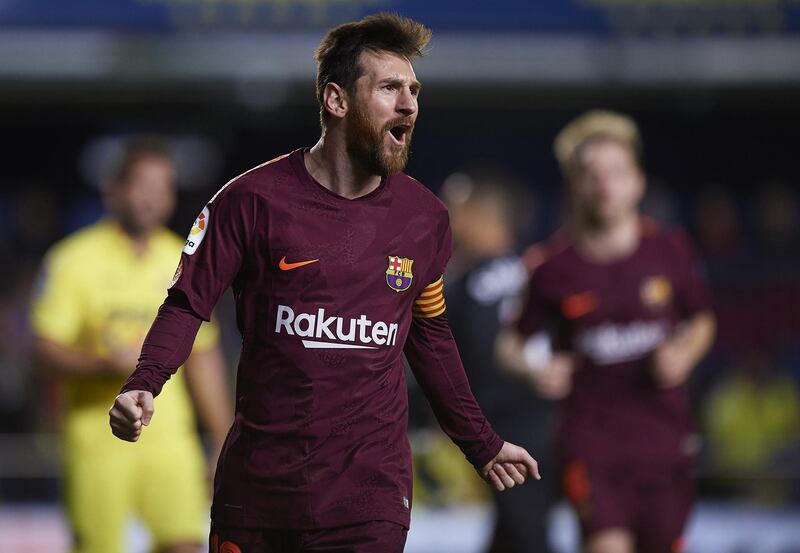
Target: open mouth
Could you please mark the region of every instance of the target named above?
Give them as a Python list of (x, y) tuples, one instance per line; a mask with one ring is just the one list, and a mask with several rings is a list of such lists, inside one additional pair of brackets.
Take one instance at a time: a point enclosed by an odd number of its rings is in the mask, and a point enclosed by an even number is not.
[(393, 139), (396, 143), (402, 145), (406, 144), (409, 135), (411, 131), (411, 125), (397, 125), (389, 128), (389, 133)]

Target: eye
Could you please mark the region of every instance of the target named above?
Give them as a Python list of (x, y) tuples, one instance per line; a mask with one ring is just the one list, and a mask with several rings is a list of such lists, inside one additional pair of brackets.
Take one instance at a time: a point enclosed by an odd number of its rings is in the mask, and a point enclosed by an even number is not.
[(390, 91), (394, 91), (397, 90), (397, 85), (392, 83), (387, 83), (389, 84), (385, 84), (382, 88), (384, 90)]

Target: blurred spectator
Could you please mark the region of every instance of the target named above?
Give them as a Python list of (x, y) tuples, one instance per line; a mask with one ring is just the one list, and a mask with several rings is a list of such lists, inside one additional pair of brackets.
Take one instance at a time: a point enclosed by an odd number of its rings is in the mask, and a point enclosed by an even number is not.
[(780, 503), (797, 498), (798, 486), (787, 486), (788, 482), (797, 482), (800, 474), (800, 394), (794, 381), (784, 370), (772, 363), (766, 355), (752, 354), (742, 359), (739, 365), (726, 375), (706, 401), (703, 415), (710, 475), (722, 490), (746, 500), (773, 503)]
[[(798, 257), (799, 208), (796, 193), (785, 184), (772, 181), (756, 188), (748, 205), (752, 208), (753, 228), (751, 245), (745, 249), (737, 239), (737, 247), (726, 248), (727, 262), (719, 255), (721, 248), (705, 248), (715, 290), (715, 308), (720, 321), (716, 374), (708, 396), (701, 406), (707, 441), (707, 470), (709, 490), (757, 501), (775, 503), (797, 498), (798, 487), (786, 484), (797, 481), (797, 467), (800, 462), (800, 399), (797, 388), (797, 378), (800, 374), (800, 358), (791, 352), (800, 351), (800, 328), (796, 323), (800, 305), (800, 263)], [(730, 195), (717, 190), (713, 195), (706, 194), (700, 205), (698, 222), (707, 219), (700, 237), (717, 236), (725, 232), (713, 228), (718, 222), (732, 234), (726, 222), (739, 218)]]
[(16, 206), (14, 212), (14, 246), (18, 255), (22, 255), (26, 261), (33, 262), (38, 260), (61, 230), (63, 218), (63, 211), (52, 191), (43, 182), (28, 182), (20, 184), (15, 202)]
[[(518, 234), (517, 223), (528, 212), (522, 186), (502, 170), (488, 166), (476, 166), (467, 171), (456, 173), (447, 178), (442, 189), (442, 196), (449, 209), (454, 241), (454, 250), (446, 293), (450, 324), (458, 345), (474, 393), (487, 416), (499, 433), (535, 454), (543, 474), (552, 474), (549, 456), (551, 420), (551, 408), (548, 402), (537, 397), (530, 388), (500, 369), (495, 359), (494, 342), (501, 327), (518, 314), (518, 295), (527, 280), (527, 273), (521, 259), (512, 251)], [(552, 477), (537, 483), (493, 494), (497, 516), (492, 541), (487, 550), (491, 553), (548, 552), (546, 521), (552, 498)]]
[(719, 185), (710, 185), (701, 190), (697, 200), (694, 215), (695, 233), (697, 237), (698, 252), (704, 260), (711, 281), (723, 286), (749, 280), (754, 273), (752, 265), (747, 255), (749, 250), (744, 242), (741, 218), (737, 205), (729, 190)]
[(783, 274), (791, 273), (795, 277), (800, 264), (796, 254), (800, 251), (800, 201), (795, 190), (782, 182), (772, 182), (758, 187), (759, 193), (757, 204), (757, 231), (763, 251), (769, 258), (771, 262), (777, 261), (787, 263), (773, 267), (764, 267), (770, 271), (774, 271)]
[[(73, 532), (74, 551), (84, 553), (116, 553), (124, 551), (128, 518), (135, 513), (150, 530), (155, 551), (162, 553), (194, 553), (205, 540), (207, 502), (206, 473), (191, 408), (190, 393), (203, 423), (213, 436), (215, 453), (220, 450), (231, 416), (223, 363), (214, 326), (202, 328), (186, 370), (178, 375), (160, 398), (159, 414), (136, 452), (114, 437), (108, 425), (108, 410), (127, 375), (133, 370), (146, 331), (162, 300), (181, 250), (182, 239), (162, 227), (173, 211), (175, 170), (166, 145), (156, 138), (136, 138), (127, 142), (104, 191), (108, 217), (68, 237), (51, 248), (46, 255), (32, 309), (36, 354), (44, 375), (65, 385), (64, 472), (67, 511)], [(48, 203), (36, 202), (32, 205), (42, 208)], [(31, 236), (47, 235), (38, 231)]]
[(52, 187), (38, 179), (20, 182), (11, 192), (0, 196), (0, 261), (4, 269), (0, 278), (0, 435), (3, 439), (0, 452), (0, 496), (2, 500), (25, 501), (57, 497), (57, 483), (44, 468), (50, 459), (26, 458), (33, 451), (47, 455), (25, 436), (41, 427), (41, 422), (52, 410), (39, 408), (35, 399), (41, 394), (49, 397), (49, 389), (41, 389), (41, 383), (30, 369), (32, 342), (29, 321), (29, 301), (41, 255), (61, 230), (61, 217)]
[(800, 341), (800, 328), (796, 323), (797, 314), (800, 310), (800, 262), (798, 256), (798, 201), (793, 191), (786, 186), (773, 184), (759, 188), (750, 205), (754, 207), (755, 231), (747, 243), (742, 235), (741, 216), (730, 193), (720, 188), (707, 189), (701, 194), (696, 215), (696, 222), (700, 247), (714, 287), (715, 309), (719, 317), (718, 351), (729, 358), (763, 352), (772, 352)]
[[(757, 203), (757, 234), (759, 238), (759, 255), (754, 264), (759, 268), (760, 288), (770, 297), (763, 312), (764, 318), (761, 323), (774, 332), (772, 348), (776, 350), (800, 347), (800, 326), (797, 322), (800, 311), (800, 200), (795, 190), (782, 183), (774, 182), (760, 187)], [(800, 367), (796, 367), (798, 376), (800, 376)]]
[(28, 370), (28, 364), (31, 342), (27, 316), (27, 303), (32, 282), (32, 273), (21, 266), (15, 270), (4, 272), (0, 281), (0, 433), (10, 433), (28, 432), (33, 430), (34, 416), (31, 398), (34, 382)]

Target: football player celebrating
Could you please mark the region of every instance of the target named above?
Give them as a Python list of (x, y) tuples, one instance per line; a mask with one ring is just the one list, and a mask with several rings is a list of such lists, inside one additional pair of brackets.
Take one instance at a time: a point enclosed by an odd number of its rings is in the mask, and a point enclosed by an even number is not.
[(208, 203), (187, 240), (175, 280), (144, 345), (140, 362), (110, 411), (112, 429), (119, 438), (135, 441), (153, 416), (153, 399), (190, 349), (197, 328), (225, 289), (232, 286), (243, 341), (237, 381), (236, 415), (218, 464), (212, 513), (211, 551), (255, 552), (344, 550), (356, 553), (390, 553), (403, 551), (411, 511), (411, 453), (406, 433), (408, 408), (402, 353), (406, 356), (442, 427), (481, 474), (499, 490), (539, 477), (536, 463), (525, 450), (502, 440), (486, 420), (471, 393), (446, 317), (442, 276), (452, 248), (446, 207), (420, 183), (403, 174), (418, 113), (419, 84), (411, 64), (429, 43), (430, 31), (415, 21), (384, 13), (331, 29), (317, 49), (317, 89), (323, 135), (311, 149), (300, 149), (256, 167), (229, 182)]

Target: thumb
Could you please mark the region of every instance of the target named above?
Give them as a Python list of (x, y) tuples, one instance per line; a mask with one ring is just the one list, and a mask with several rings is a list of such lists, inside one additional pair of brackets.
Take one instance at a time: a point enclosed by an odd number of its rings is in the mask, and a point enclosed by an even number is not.
[(517, 465), (522, 464), (528, 477), (531, 477), (537, 480), (542, 479), (539, 470), (538, 463), (530, 454), (527, 450), (516, 445), (511, 451), (508, 460)]
[(154, 413), (154, 403), (152, 394), (147, 391), (140, 391), (137, 397), (137, 402), (142, 409), (142, 416), (141, 420), (143, 425), (148, 426)]
[(541, 480), (541, 476), (539, 471), (538, 462), (524, 449), (524, 455), (522, 456), (521, 463), (526, 467), (528, 476), (532, 476), (535, 480)]

